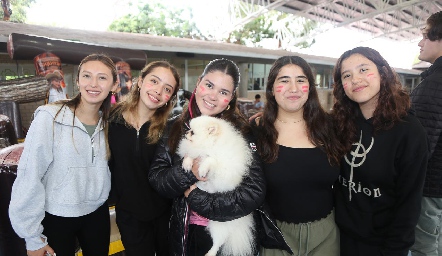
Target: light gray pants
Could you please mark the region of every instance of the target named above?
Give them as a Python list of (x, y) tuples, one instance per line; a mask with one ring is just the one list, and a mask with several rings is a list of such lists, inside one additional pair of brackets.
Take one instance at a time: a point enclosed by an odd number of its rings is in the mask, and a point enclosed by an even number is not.
[(442, 233), (441, 235), (442, 227), (442, 198), (423, 197), (421, 204), (421, 210), (419, 218), (418, 223), (415, 229), (415, 243), (411, 249), (411, 255), (416, 256), (435, 256), (442, 255)]
[[(317, 221), (306, 223), (296, 224), (277, 221), (277, 225), (281, 230), (287, 243), (288, 243), (295, 255), (324, 256), (324, 255), (331, 256), (339, 256), (340, 250), (339, 230), (335, 222), (334, 211), (333, 211), (326, 217)], [(291, 255), (287, 252), (281, 250), (261, 248), (260, 256), (279, 256), (283, 255), (286, 256)]]

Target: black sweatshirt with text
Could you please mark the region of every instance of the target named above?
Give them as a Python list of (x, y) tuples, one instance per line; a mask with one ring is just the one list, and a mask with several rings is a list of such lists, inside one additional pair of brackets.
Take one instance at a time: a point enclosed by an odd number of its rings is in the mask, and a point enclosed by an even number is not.
[(428, 150), (426, 134), (422, 126), (414, 115), (408, 114), (402, 121), (398, 122), (389, 130), (382, 130), (373, 135), (373, 127), (371, 119), (366, 120), (360, 112), (356, 122), (359, 129), (357, 141), (353, 143), (351, 152), (346, 155), (341, 163), (341, 170), (338, 182), (335, 187), (336, 220), (341, 232), (363, 243), (367, 243), (380, 248), (382, 255), (407, 255), (409, 248), (414, 244), (414, 231), (420, 211), (420, 205), (427, 161)]

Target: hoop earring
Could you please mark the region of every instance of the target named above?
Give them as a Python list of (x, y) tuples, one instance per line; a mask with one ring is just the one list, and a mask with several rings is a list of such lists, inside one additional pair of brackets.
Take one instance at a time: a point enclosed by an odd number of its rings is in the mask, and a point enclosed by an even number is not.
[(225, 110), (226, 110), (226, 111), (230, 109), (230, 105), (229, 104)]

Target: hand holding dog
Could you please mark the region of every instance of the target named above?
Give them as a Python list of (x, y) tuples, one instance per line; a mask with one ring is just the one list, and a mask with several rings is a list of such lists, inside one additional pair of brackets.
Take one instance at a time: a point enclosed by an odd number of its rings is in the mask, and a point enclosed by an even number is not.
[[(179, 156), (183, 158), (182, 168), (187, 171), (192, 171), (193, 175), (197, 178), (197, 182), (184, 191), (184, 196), (188, 198), (190, 194), (196, 187), (200, 191), (204, 191), (208, 194), (229, 192), (234, 190), (241, 185), (243, 178), (247, 176), (249, 171), (249, 167), (253, 159), (251, 150), (247, 141), (240, 132), (227, 121), (218, 118), (207, 116), (200, 116), (191, 120), (189, 124), (190, 130), (180, 142), (177, 152)], [(228, 221), (221, 221), (209, 220), (207, 227), (213, 242), (212, 247), (205, 255), (216, 256), (220, 249), (222, 255), (228, 255), (245, 256), (252, 255), (255, 247), (254, 234), (254, 222), (252, 214), (251, 214)]]
[(200, 171), (199, 173), (200, 163), (200, 158), (196, 158), (198, 159), (194, 159), (193, 162), (192, 168), (192, 172), (199, 181), (207, 181), (207, 178), (206, 177), (202, 177), (199, 175)]
[(193, 185), (188, 188), (190, 189), (188, 189), (184, 192), (184, 196), (187, 198), (189, 196), (190, 192), (194, 190), (196, 188), (197, 188), (196, 184), (193, 184)]
[[(198, 158), (193, 160), (192, 168), (192, 172), (199, 181), (205, 181), (208, 179), (204, 177), (200, 177), (199, 172), (199, 163), (200, 159)], [(198, 187), (194, 184), (190, 187), (184, 193), (185, 197), (187, 198), (192, 190)]]

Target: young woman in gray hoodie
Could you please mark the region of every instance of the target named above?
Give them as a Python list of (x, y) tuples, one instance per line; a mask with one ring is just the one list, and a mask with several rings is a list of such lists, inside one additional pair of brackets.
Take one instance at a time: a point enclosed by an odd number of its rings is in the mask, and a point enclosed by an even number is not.
[(110, 190), (110, 174), (107, 163), (109, 152), (107, 140), (107, 119), (109, 115), (111, 91), (116, 88), (117, 75), (115, 65), (110, 58), (102, 54), (92, 54), (83, 59), (79, 66), (76, 82), (79, 92), (77, 96), (70, 100), (42, 106), (37, 109), (27, 135), (17, 171), (17, 177), (13, 185), (9, 210), (10, 219), (15, 232), (26, 241), (27, 254), (31, 256), (56, 255), (75, 255), (75, 239), (78, 239), (84, 255), (108, 256), (110, 234), (109, 213), (106, 201)]

